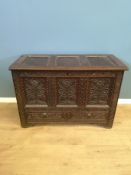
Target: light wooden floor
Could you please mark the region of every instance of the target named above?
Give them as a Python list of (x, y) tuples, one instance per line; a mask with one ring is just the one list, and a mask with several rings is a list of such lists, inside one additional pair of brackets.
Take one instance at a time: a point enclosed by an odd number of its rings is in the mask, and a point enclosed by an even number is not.
[(41, 126), (28, 128), (24, 129), (20, 127), (16, 104), (0, 104), (0, 175), (131, 175), (131, 105), (118, 105), (114, 126), (112, 129), (107, 129), (99, 127), (87, 126)]

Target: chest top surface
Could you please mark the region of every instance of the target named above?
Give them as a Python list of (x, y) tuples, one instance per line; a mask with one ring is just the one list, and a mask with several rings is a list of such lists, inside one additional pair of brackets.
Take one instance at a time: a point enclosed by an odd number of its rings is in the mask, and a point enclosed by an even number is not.
[(116, 57), (113, 55), (109, 54), (93, 55), (89, 54), (91, 55), (24, 55), (22, 56), (13, 63), (9, 68), (11, 70), (126, 70), (128, 69), (126, 65)]

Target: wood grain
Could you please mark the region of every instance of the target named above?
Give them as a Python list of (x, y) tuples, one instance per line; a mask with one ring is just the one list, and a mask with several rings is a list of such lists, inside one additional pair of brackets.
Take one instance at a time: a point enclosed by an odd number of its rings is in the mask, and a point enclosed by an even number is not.
[(131, 175), (131, 116), (130, 118), (131, 110), (131, 105), (118, 105), (115, 119), (114, 123), (114, 127), (110, 130), (104, 128), (91, 126), (81, 125), (62, 125), (57, 126), (49, 125), (37, 126), (29, 128), (24, 129), (20, 127), (18, 113), (16, 104), (0, 104), (0, 175), (39, 175), (43, 174), (50, 175), (107, 175)]

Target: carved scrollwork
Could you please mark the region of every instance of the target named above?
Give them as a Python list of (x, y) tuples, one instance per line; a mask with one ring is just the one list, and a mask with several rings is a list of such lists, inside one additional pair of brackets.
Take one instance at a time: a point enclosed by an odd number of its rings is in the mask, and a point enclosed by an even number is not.
[(73, 113), (69, 112), (64, 112), (66, 113), (62, 113), (61, 118), (66, 119), (64, 120), (68, 120), (72, 118), (73, 117)]
[(65, 105), (69, 105), (76, 104), (76, 88), (77, 80), (75, 79), (61, 78), (62, 79), (58, 79), (57, 84), (58, 82), (58, 104)]
[(47, 91), (46, 86), (46, 79), (40, 78), (29, 78), (31, 79), (25, 78), (25, 90), (27, 102), (29, 104), (46, 104), (46, 95)]
[(95, 112), (93, 111), (89, 112), (83, 111), (70, 111), (72, 110), (68, 111), (67, 109), (66, 113), (64, 110), (63, 112), (51, 111), (46, 113), (44, 112), (37, 112), (39, 113), (35, 112), (27, 113), (27, 121), (30, 122), (41, 122), (39, 123), (48, 122), (56, 121), (59, 122), (68, 122), (72, 121), (76, 122), (80, 121), (81, 122), (91, 122), (95, 123), (97, 121), (101, 122), (106, 123), (107, 119), (107, 117), (109, 113), (108, 111), (99, 111)]
[(36, 121), (34, 120), (40, 121), (38, 120), (42, 121), (43, 119), (47, 119), (48, 116), (47, 113), (30, 113), (28, 114), (27, 115), (27, 120), (32, 121)]
[(111, 79), (109, 78), (92, 78), (90, 81), (90, 87), (88, 97), (88, 104), (93, 104), (91, 105), (97, 104), (101, 104), (103, 105), (108, 104), (108, 100), (111, 88)]

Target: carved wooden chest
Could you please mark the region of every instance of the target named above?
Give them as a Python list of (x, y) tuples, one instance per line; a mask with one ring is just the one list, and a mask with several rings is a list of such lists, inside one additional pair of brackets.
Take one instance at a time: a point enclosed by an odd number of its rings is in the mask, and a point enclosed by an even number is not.
[(37, 124), (54, 123), (79, 124), (94, 124), (101, 125), (106, 127), (111, 128), (113, 123), (118, 98), (123, 75), (124, 71), (128, 69), (119, 59), (112, 55), (25, 55), (20, 57), (17, 61), (10, 66), (12, 73), (15, 90), (20, 118), (21, 123), (22, 127), (25, 127)]

